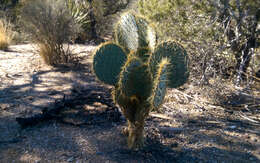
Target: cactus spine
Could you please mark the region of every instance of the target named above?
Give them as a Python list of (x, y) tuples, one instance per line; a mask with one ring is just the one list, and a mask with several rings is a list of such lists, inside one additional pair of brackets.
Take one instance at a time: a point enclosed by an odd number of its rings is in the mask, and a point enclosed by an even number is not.
[(112, 93), (114, 102), (118, 104), (127, 120), (128, 126), (127, 130), (128, 138), (128, 146), (132, 149), (137, 149), (142, 147), (144, 138), (144, 128), (145, 120), (151, 110), (157, 110), (163, 102), (166, 92), (166, 87), (175, 88), (185, 83), (188, 78), (188, 57), (186, 51), (178, 44), (173, 41), (162, 42), (155, 46), (156, 42), (154, 38), (155, 34), (149, 33), (150, 27), (148, 21), (143, 18), (130, 13), (126, 13), (121, 18), (116, 28), (116, 43), (108, 43), (102, 44), (97, 49), (94, 55), (93, 68), (96, 75), (101, 81), (115, 86)]

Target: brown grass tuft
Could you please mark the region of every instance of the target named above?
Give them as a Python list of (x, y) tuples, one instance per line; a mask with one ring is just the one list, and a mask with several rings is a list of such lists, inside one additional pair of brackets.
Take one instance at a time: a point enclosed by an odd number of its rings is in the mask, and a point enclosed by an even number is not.
[(13, 37), (11, 27), (12, 29), (10, 22), (9, 22), (4, 19), (0, 19), (0, 50), (7, 50), (9, 45), (11, 42)]
[(37, 44), (37, 46), (39, 49), (39, 54), (43, 59), (46, 64), (51, 65), (57, 65), (63, 63), (67, 63), (69, 61), (73, 61), (74, 57), (71, 53), (69, 49), (69, 48), (66, 50), (64, 50), (64, 46), (62, 45), (58, 45), (54, 43), (53, 44), (49, 43), (47, 44)]

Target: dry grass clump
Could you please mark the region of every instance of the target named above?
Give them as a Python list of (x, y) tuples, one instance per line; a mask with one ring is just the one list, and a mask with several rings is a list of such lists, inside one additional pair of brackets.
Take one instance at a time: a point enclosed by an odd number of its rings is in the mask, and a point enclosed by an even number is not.
[(39, 51), (38, 49), (39, 54), (48, 65), (57, 65), (63, 63), (67, 63), (71, 61), (73, 61), (73, 57), (74, 57), (72, 53), (71, 53), (69, 49), (65, 50), (64, 49), (63, 45), (61, 46), (55, 46), (55, 44), (37, 44)]
[(0, 50), (7, 50), (10, 43), (11, 43), (13, 36), (12, 30), (12, 26), (11, 23), (4, 19), (0, 19)]
[(29, 33), (32, 39), (36, 44), (39, 48), (39, 52), (42, 57), (47, 64), (54, 66), (56, 65), (70, 62), (69, 58), (72, 58), (72, 53), (68, 50), (64, 50), (64, 45), (69, 43), (75, 36), (80, 30), (80, 28), (74, 20), (65, 4), (65, 0), (47, 0), (43, 1), (39, 0), (35, 0), (26, 4), (22, 11), (22, 19), (26, 32)]

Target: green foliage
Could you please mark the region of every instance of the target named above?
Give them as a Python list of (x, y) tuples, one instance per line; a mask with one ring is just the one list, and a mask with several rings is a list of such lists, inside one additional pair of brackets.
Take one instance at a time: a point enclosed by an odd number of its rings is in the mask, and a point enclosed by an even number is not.
[(0, 9), (3, 10), (9, 5), (10, 5), (10, 2), (12, 1), (6, 0), (1, 0), (0, 3)]
[[(216, 0), (203, 1), (193, 0), (139, 0), (138, 5), (139, 12), (147, 17), (151, 21), (152, 21), (159, 36), (162, 40), (171, 39), (173, 38), (184, 46), (191, 56), (191, 62), (193, 69), (193, 74), (196, 73), (196, 78), (201, 78), (203, 83), (207, 83), (209, 78), (218, 74), (222, 77), (228, 72), (228, 74), (233, 66), (237, 74), (239, 68), (246, 70), (247, 65), (250, 61), (252, 54), (248, 54), (250, 50), (255, 49), (260, 47), (256, 42), (259, 42), (259, 27), (258, 29), (260, 17), (260, 1), (248, 0), (228, 0)], [(241, 64), (243, 60), (247, 60), (245, 64)], [(246, 71), (243, 72), (245, 75)]]
[(188, 65), (188, 57), (187, 53), (184, 48), (180, 45), (173, 41), (166, 41), (161, 43), (156, 47), (154, 52), (149, 59), (150, 68), (154, 78), (156, 78), (157, 70), (159, 65), (163, 58), (165, 58), (169, 59), (170, 64), (168, 72), (168, 86), (171, 88), (176, 88), (184, 84), (187, 80), (189, 76)]
[(9, 8), (14, 8), (15, 6), (15, 4), (16, 6), (19, 0), (1, 0), (0, 3), (0, 10), (4, 10), (5, 11), (11, 9)]
[(81, 1), (67, 0), (67, 4), (68, 8), (69, 9), (72, 16), (75, 20), (81, 27), (84, 30), (89, 28), (90, 24), (91, 21), (89, 16), (90, 10), (91, 9), (90, 4), (86, 1), (85, 0)]
[(205, 36), (201, 35), (201, 32), (204, 31), (213, 36), (215, 31), (211, 31), (207, 28), (205, 28), (209, 22), (205, 19), (208, 19), (210, 15), (202, 15), (205, 9), (207, 11), (211, 10), (208, 2), (204, 1), (198, 1), (178, 0), (174, 1), (170, 0), (139, 0), (139, 10), (141, 14), (146, 15), (148, 19), (152, 20), (157, 28), (156, 27), (158, 33), (161, 38), (165, 39), (170, 38), (174, 38), (180, 42), (184, 39), (189, 40), (193, 37), (201, 37), (205, 38)]
[[(94, 67), (96, 67), (95, 72), (100, 80), (105, 81), (115, 78), (120, 71), (119, 80), (113, 80), (112, 84), (115, 85), (113, 96), (115, 102), (119, 104), (125, 117), (128, 121), (128, 146), (133, 149), (140, 148), (143, 144), (143, 130), (145, 118), (147, 117), (152, 109), (158, 109), (163, 102), (166, 93), (166, 89), (168, 82), (170, 87), (175, 87), (182, 85), (187, 81), (188, 75), (188, 57), (186, 51), (178, 44), (172, 41), (162, 42), (154, 49), (149, 46), (149, 39), (147, 39), (147, 33), (149, 30), (148, 22), (141, 17), (139, 17), (131, 13), (125, 13), (119, 21), (119, 27), (117, 28), (118, 36), (123, 36), (121, 41), (118, 37), (118, 42), (123, 41), (120, 43), (125, 47), (123, 48), (132, 50), (127, 56), (127, 60), (120, 59), (120, 63), (116, 64), (116, 68), (114, 68), (115, 64), (114, 61), (121, 57), (122, 49), (120, 48), (106, 48), (104, 45), (116, 45), (112, 43), (106, 43), (97, 49), (95, 54), (99, 59), (94, 58)], [(103, 74), (98, 76), (97, 70)], [(113, 74), (114, 70), (117, 73)], [(102, 50), (104, 48), (107, 50)]]
[(18, 4), (19, 0), (0, 0), (0, 18), (6, 17), (9, 20), (13, 23), (15, 23), (18, 15), (17, 14), (17, 7), (19, 6)]
[(121, 16), (121, 18), (116, 26), (115, 36), (117, 43), (121, 45), (127, 49), (125, 50), (132, 51), (137, 51), (138, 48), (144, 47), (148, 47), (153, 50), (156, 43), (156, 38), (155, 33), (145, 18), (135, 15), (129, 12)]
[(121, 70), (121, 68), (124, 64), (126, 60), (126, 55), (124, 51), (123, 51), (121, 47), (113, 43), (107, 42), (108, 43), (101, 44), (94, 54), (93, 65), (93, 69), (98, 79), (107, 84), (114, 85), (119, 81), (118, 77)]

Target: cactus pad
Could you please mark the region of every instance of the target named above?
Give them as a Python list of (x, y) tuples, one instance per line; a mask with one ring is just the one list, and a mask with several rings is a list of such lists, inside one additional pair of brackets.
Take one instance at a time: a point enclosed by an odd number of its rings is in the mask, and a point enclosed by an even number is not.
[(101, 44), (97, 49), (94, 55), (93, 64), (93, 69), (98, 79), (107, 84), (114, 85), (118, 82), (119, 74), (127, 58), (126, 54), (125, 53), (120, 46), (117, 45), (113, 43), (108, 42), (108, 43)]
[(115, 35), (117, 43), (124, 47), (126, 50), (131, 51), (137, 51), (137, 49), (141, 47), (145, 47), (149, 46), (149, 48), (154, 49), (154, 47), (156, 43), (156, 38), (154, 30), (149, 25), (149, 24), (144, 18), (140, 17), (128, 12), (123, 15), (116, 26), (115, 31)]
[(136, 18), (136, 23), (138, 28), (139, 40), (139, 47), (148, 47), (152, 50), (154, 50), (156, 43), (156, 34), (152, 27), (149, 24), (145, 18), (138, 16), (134, 17)]
[(123, 14), (117, 25), (116, 26), (115, 32), (116, 36), (117, 43), (124, 47), (128, 50), (134, 50), (138, 48), (138, 28), (136, 24), (135, 17), (134, 15), (130, 13)]
[(162, 59), (161, 63), (159, 64), (158, 68), (154, 82), (153, 91), (151, 98), (151, 103), (153, 107), (153, 109), (158, 109), (163, 102), (166, 93), (167, 83), (167, 79), (168, 67), (169, 63), (167, 59)]
[(167, 58), (170, 62), (168, 74), (168, 84), (167, 86), (171, 88), (175, 88), (180, 86), (184, 84), (187, 80), (189, 76), (188, 65), (188, 56), (184, 48), (180, 45), (173, 41), (165, 41), (160, 44), (155, 48), (154, 53), (150, 56), (149, 61), (149, 66), (152, 73), (154, 79), (156, 76), (157, 68), (163, 58)]
[(124, 66), (120, 75), (119, 86), (119, 88), (124, 95), (128, 97), (136, 96), (137, 97), (143, 99), (145, 99), (149, 97), (152, 89), (152, 82), (150, 74), (148, 71), (147, 67), (140, 59), (133, 57), (131, 59), (130, 57)]

